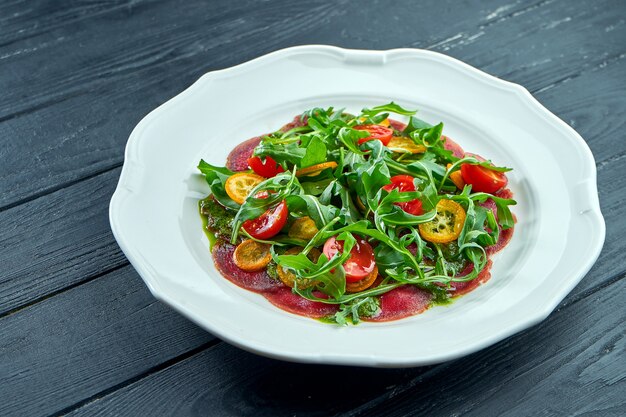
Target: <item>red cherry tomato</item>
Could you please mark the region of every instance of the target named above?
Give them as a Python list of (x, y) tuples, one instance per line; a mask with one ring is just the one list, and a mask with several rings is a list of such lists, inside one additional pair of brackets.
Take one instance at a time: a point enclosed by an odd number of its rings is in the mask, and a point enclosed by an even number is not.
[(414, 183), (414, 177), (407, 175), (397, 175), (390, 178), (391, 183), (386, 185), (382, 187), (384, 190), (389, 192), (394, 189), (396, 189), (400, 192), (411, 191), (415, 191), (416, 189)]
[(261, 176), (266, 178), (270, 178), (275, 176), (279, 173), (284, 172), (284, 169), (272, 158), (268, 156), (264, 156), (265, 160), (264, 162), (259, 156), (255, 156), (248, 158), (247, 162), (249, 167), (257, 174)]
[(353, 127), (353, 129), (362, 131), (366, 131), (370, 133), (370, 136), (363, 138), (359, 139), (358, 142), (359, 145), (365, 142), (376, 139), (381, 141), (386, 147), (391, 140), (393, 135), (393, 130), (389, 128), (383, 126), (377, 125), (358, 125)]
[(244, 221), (242, 225), (243, 229), (254, 238), (263, 240), (268, 239), (278, 234), (285, 225), (288, 217), (288, 208), (285, 200), (284, 200), (276, 206), (268, 210), (256, 219), (248, 220)]
[[(346, 282), (350, 283), (359, 281), (365, 278), (374, 270), (375, 266), (374, 253), (372, 248), (367, 241), (359, 237), (355, 236), (356, 242), (350, 252), (350, 257), (342, 264), (346, 274)], [(330, 259), (337, 253), (343, 252), (343, 241), (338, 241), (335, 237), (331, 237), (324, 243), (323, 252), (326, 257)]]
[[(388, 184), (382, 187), (385, 191), (390, 192), (394, 189), (396, 189), (400, 192), (406, 192), (415, 191), (414, 178), (408, 175), (397, 175), (390, 178), (392, 184)], [(393, 203), (402, 208), (406, 212), (410, 214), (417, 215), (423, 214), (422, 202), (418, 199), (417, 199), (406, 202)]]
[[(504, 173), (491, 170), (487, 168), (478, 165), (462, 164), (461, 167), (461, 174), (465, 184), (472, 184), (472, 191), (477, 192), (483, 192), (492, 194), (505, 187), (508, 183), (508, 179)], [(471, 154), (466, 154), (466, 156), (472, 156), (481, 161), (485, 160), (479, 156)]]

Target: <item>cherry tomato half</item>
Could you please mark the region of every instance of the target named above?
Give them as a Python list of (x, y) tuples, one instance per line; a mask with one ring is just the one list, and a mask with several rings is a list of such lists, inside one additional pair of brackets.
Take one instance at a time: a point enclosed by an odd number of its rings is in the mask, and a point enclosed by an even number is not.
[[(461, 173), (463, 180), (466, 184), (472, 184), (472, 192), (483, 192), (492, 194), (505, 187), (508, 183), (508, 179), (504, 173), (491, 170), (487, 168), (478, 165), (462, 164), (461, 167)], [(485, 160), (477, 155), (467, 154), (465, 156), (472, 156), (481, 161)]]
[[(396, 189), (400, 192), (406, 192), (415, 191), (414, 178), (408, 175), (397, 175), (390, 178), (392, 184), (388, 184), (382, 187), (384, 191), (391, 192), (391, 190)], [(407, 202), (399, 202), (394, 204), (402, 208), (406, 212), (410, 214), (417, 215), (423, 214), (422, 203), (418, 198)]]
[(255, 156), (248, 158), (247, 162), (249, 167), (257, 174), (261, 176), (266, 178), (270, 178), (275, 176), (279, 173), (284, 172), (284, 169), (272, 158), (268, 156), (264, 156), (265, 160), (264, 162), (261, 158), (262, 157)]
[(244, 221), (242, 225), (243, 229), (254, 238), (263, 240), (268, 239), (278, 234), (285, 225), (288, 217), (288, 208), (285, 200), (284, 200), (276, 206), (268, 210), (256, 219), (248, 220)]
[[(374, 253), (372, 248), (366, 240), (355, 235), (356, 242), (350, 252), (350, 257), (342, 264), (346, 274), (346, 282), (350, 283), (359, 281), (367, 277), (373, 271), (376, 266), (374, 258)], [(343, 252), (343, 241), (339, 241), (334, 237), (330, 237), (325, 243), (323, 249), (324, 255), (329, 259), (339, 252)]]
[(391, 140), (393, 135), (393, 130), (387, 127), (382, 126), (378, 125), (358, 125), (353, 127), (353, 129), (361, 131), (367, 131), (371, 135), (364, 138), (359, 139), (358, 142), (359, 145), (365, 142), (376, 139), (381, 141), (386, 147)]

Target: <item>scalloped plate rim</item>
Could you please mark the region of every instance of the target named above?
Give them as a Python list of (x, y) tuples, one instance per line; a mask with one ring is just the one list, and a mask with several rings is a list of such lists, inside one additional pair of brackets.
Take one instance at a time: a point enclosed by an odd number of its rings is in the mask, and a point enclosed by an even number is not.
[[(206, 73), (188, 88), (152, 111), (141, 120), (133, 130), (126, 145), (124, 163), (118, 184), (112, 197), (109, 209), (109, 219), (114, 236), (122, 250), (156, 298), (165, 302), (199, 325), (232, 344), (251, 352), (278, 359), (297, 362), (389, 367), (416, 366), (434, 364), (464, 356), (489, 346), (544, 320), (583, 278), (597, 260), (605, 239), (605, 225), (600, 209), (597, 193), (595, 160), (587, 144), (577, 132), (547, 109), (523, 86), (495, 77), (454, 58), (432, 51), (405, 48), (382, 51), (345, 49), (326, 45), (304, 45), (278, 50), (232, 67)], [(142, 166), (139, 146), (143, 130), (170, 107), (185, 99), (199, 89), (200, 84), (225, 76), (231, 77), (240, 72), (252, 71), (257, 66), (294, 54), (321, 53), (332, 54), (342, 58), (357, 57), (364, 60), (380, 59), (382, 65), (391, 60), (400, 60), (409, 57), (427, 57), (464, 70), (489, 86), (505, 90), (513, 94), (541, 117), (556, 125), (573, 140), (574, 146), (583, 151), (581, 163), (588, 172), (587, 181), (591, 184), (585, 189), (590, 195), (591, 208), (584, 214), (589, 213), (597, 231), (591, 244), (592, 248), (577, 277), (570, 279), (560, 293), (553, 298), (551, 303), (541, 306), (524, 321), (520, 321), (476, 342), (467, 348), (446, 352), (427, 358), (416, 355), (414, 359), (375, 358), (356, 354), (352, 356), (325, 354), (300, 354), (296, 352), (282, 350), (275, 345), (256, 342), (253, 346), (201, 317), (161, 289), (148, 261), (134, 248), (128, 245), (116, 217), (121, 215), (124, 201), (132, 195), (125, 186)]]

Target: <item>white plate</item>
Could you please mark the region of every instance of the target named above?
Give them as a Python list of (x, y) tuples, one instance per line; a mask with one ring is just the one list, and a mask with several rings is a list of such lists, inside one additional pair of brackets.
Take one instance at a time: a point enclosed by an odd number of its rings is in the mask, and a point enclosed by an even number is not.
[[(116, 239), (153, 294), (217, 336), (248, 351), (291, 361), (389, 367), (426, 365), (460, 357), (490, 345), (543, 320), (588, 272), (599, 254), (604, 241), (605, 227), (598, 201), (594, 158), (581, 136), (537, 102), (524, 87), (500, 80), (447, 56), (429, 51), (410, 49), (383, 51), (348, 50), (326, 46), (304, 46), (281, 50), (232, 68), (208, 73), (182, 93), (150, 113), (135, 128), (128, 141), (122, 173), (110, 205), (110, 222)], [(513, 210), (519, 220), (511, 244), (495, 258), (491, 281), (446, 307), (435, 307), (418, 316), (387, 323), (365, 323), (358, 326), (338, 327), (288, 313), (271, 305), (264, 297), (233, 285), (216, 271), (196, 206), (210, 190), (195, 168), (200, 158), (222, 166), (229, 151), (242, 140), (276, 129), (295, 115), (314, 106), (337, 106), (356, 112), (362, 108), (392, 101), (407, 107), (420, 109), (420, 117), (431, 122), (444, 121), (444, 132), (466, 149), (491, 158), (495, 163), (515, 168), (508, 178), (518, 204)]]

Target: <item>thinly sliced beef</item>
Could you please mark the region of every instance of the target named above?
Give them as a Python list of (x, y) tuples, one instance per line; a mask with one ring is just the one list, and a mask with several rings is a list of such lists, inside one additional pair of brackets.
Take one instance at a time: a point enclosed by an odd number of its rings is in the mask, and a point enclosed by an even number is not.
[(265, 297), (273, 304), (282, 309), (292, 313), (313, 318), (319, 318), (329, 316), (337, 312), (338, 307), (334, 305), (311, 301), (291, 292), (291, 288), (285, 286), (282, 282), (272, 279), (265, 270), (257, 272), (247, 272), (242, 270), (236, 266), (233, 260), (233, 255), (235, 246), (225, 242), (219, 242), (214, 247), (212, 252), (215, 264), (222, 275), (235, 284), (245, 289), (259, 293)]
[[(451, 285), (452, 287), (450, 291), (449, 291), (452, 296), (457, 296), (468, 293), (476, 288), (480, 285), (488, 281), (491, 277), (491, 271), (492, 262), (493, 261), (489, 260), (486, 266), (479, 274), (476, 278), (470, 281), (460, 282), (453, 282)], [(473, 271), (473, 264), (469, 264), (459, 275), (460, 276), (465, 276)]]
[(448, 137), (444, 135), (441, 137), (445, 138), (444, 147), (447, 150), (452, 151), (453, 155), (458, 158), (463, 158), (465, 154), (465, 153), (462, 147), (454, 141)]
[(247, 272), (242, 270), (234, 264), (233, 255), (236, 247), (230, 243), (222, 242), (217, 242), (213, 248), (212, 253), (216, 267), (222, 275), (235, 284), (245, 289), (262, 293), (268, 293), (276, 290), (284, 286), (280, 281), (274, 280), (269, 276), (265, 270), (254, 272)]
[(254, 149), (261, 141), (261, 137), (259, 136), (247, 140), (236, 146), (228, 155), (226, 163), (226, 167), (232, 171), (236, 172), (243, 171), (249, 169), (247, 160), (251, 157)]
[(279, 130), (282, 132), (286, 132), (294, 128), (299, 127), (306, 126), (308, 122), (308, 118), (306, 117), (307, 116), (303, 117), (300, 115), (298, 115), (294, 117), (292, 121), (282, 126)]
[(265, 293), (264, 296), (273, 304), (282, 309), (295, 314), (306, 316), (312, 318), (320, 318), (329, 316), (335, 314), (338, 310), (337, 305), (327, 304), (308, 300), (292, 292), (291, 288), (285, 286), (270, 293)]
[(388, 119), (390, 123), (390, 127), (398, 131), (402, 131), (406, 128), (406, 124), (403, 123), (393, 119)]
[(432, 296), (429, 292), (419, 289), (416, 287), (407, 285), (399, 287), (380, 296), (380, 305), (381, 311), (376, 317), (364, 319), (367, 321), (381, 322), (395, 320), (418, 314), (426, 310), (430, 305)]

